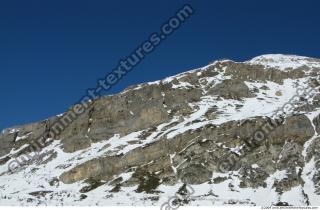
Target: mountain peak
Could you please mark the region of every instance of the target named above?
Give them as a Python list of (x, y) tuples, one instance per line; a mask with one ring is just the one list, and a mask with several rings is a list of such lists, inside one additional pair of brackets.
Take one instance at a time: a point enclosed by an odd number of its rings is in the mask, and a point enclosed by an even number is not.
[(312, 68), (320, 68), (320, 60), (303, 56), (292, 55), (278, 54), (267, 54), (259, 56), (258, 56), (246, 62), (246, 63), (256, 65), (262, 65), (268, 68), (276, 68), (282, 70), (294, 69), (299, 68), (305, 66)]

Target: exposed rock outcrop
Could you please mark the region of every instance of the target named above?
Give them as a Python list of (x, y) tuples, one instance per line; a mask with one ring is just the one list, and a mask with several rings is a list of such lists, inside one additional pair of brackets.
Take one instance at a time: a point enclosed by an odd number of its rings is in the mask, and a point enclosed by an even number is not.
[[(292, 205), (319, 205), (320, 185), (320, 157), (319, 88), (320, 64), (319, 60), (296, 56), (266, 55), (242, 63), (225, 60), (213, 62), (207, 66), (159, 81), (132, 86), (115, 95), (94, 99), (85, 113), (74, 119), (68, 118), (69, 112), (43, 121), (4, 130), (0, 135), (0, 189), (6, 191), (7, 197), (1, 196), (0, 201), (20, 202), (24, 204), (71, 204), (97, 204), (121, 203), (125, 204), (138, 203), (159, 204), (163, 203), (176, 192), (181, 196), (176, 202), (187, 204), (207, 199), (222, 204), (264, 205), (257, 196), (265, 196), (269, 205), (285, 204)], [(54, 127), (54, 123), (63, 119), (71, 122), (67, 126)], [(196, 195), (188, 198), (188, 186), (195, 190)], [(303, 92), (308, 86), (313, 91)], [(60, 131), (57, 135), (52, 135), (56, 129)], [(298, 196), (293, 199), (288, 199), (291, 195)], [(115, 197), (126, 197), (120, 201)], [(291, 102), (293, 109), (287, 109)], [(24, 194), (18, 196), (16, 192)]]

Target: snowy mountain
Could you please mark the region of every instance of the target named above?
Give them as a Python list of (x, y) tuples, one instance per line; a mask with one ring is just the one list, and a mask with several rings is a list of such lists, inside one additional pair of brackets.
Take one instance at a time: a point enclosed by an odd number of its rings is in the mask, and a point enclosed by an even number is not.
[[(206, 66), (158, 81), (133, 86), (116, 95), (102, 97), (93, 101), (91, 106), (84, 114), (70, 122), (67, 127), (56, 127), (56, 122), (68, 120), (71, 108), (63, 114), (43, 121), (4, 130), (0, 136), (0, 205), (161, 205), (165, 204), (176, 205), (294, 205), (302, 206), (311, 205), (320, 205), (320, 124), (318, 120), (320, 113), (320, 96), (319, 92), (320, 60), (306, 57), (276, 54), (278, 55), (263, 55), (246, 62), (236, 62), (229, 60), (216, 61)], [(61, 132), (53, 138), (49, 138), (57, 129)], [(43, 141), (39, 143), (40, 136)]]

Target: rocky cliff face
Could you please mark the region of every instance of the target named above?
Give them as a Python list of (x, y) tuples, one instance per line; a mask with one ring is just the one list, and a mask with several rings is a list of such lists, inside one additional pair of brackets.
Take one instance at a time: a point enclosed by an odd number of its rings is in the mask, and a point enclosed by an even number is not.
[[(200, 204), (221, 205), (229, 204), (254, 205), (274, 205), (278, 204), (301, 205), (320, 205), (320, 122), (320, 96), (319, 92), (320, 60), (298, 56), (276, 55), (264, 55), (242, 63), (226, 60), (216, 61), (204, 67), (190, 71), (159, 81), (133, 86), (116, 95), (102, 97), (94, 101), (89, 109), (60, 132), (53, 140), (49, 135), (55, 122), (65, 117), (67, 113), (39, 122), (4, 130), (0, 136), (0, 205), (110, 205), (114, 204), (135, 205), (161, 205), (186, 186), (193, 187), (193, 195), (184, 200), (179, 199), (175, 201), (190, 205)], [(40, 136), (44, 137), (38, 142)]]

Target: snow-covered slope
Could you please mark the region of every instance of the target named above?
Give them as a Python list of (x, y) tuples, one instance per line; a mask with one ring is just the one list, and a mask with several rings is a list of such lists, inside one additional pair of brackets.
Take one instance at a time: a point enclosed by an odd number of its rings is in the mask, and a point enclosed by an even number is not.
[(245, 63), (257, 65), (262, 65), (266, 67), (279, 69), (281, 70), (292, 69), (296, 69), (305, 66), (305, 67), (316, 68), (320, 68), (320, 64), (319, 60), (301, 56), (290, 55), (274, 54), (267, 54), (269, 55), (264, 55), (256, 57)]
[[(76, 120), (54, 139), (48, 138), (46, 146), (38, 151), (30, 150), (30, 146), (38, 136), (47, 135), (52, 129), (53, 123), (67, 115), (66, 113), (44, 121), (4, 130), (0, 137), (0, 205), (161, 205), (173, 200), (180, 205), (274, 205), (278, 204), (301, 205), (320, 205), (320, 151), (319, 125), (317, 118), (320, 113), (318, 87), (320, 60), (304, 57), (278, 54), (260, 56), (246, 62), (241, 63), (228, 60), (217, 61), (207, 66), (154, 82), (142, 84), (129, 88), (117, 95), (101, 98), (94, 102), (93, 108)], [(257, 130), (263, 132), (264, 136), (261, 141), (255, 135)], [(257, 143), (247, 150), (248, 141)], [(273, 119), (278, 122), (276, 126), (268, 124)], [(185, 197), (188, 186), (192, 191)]]

